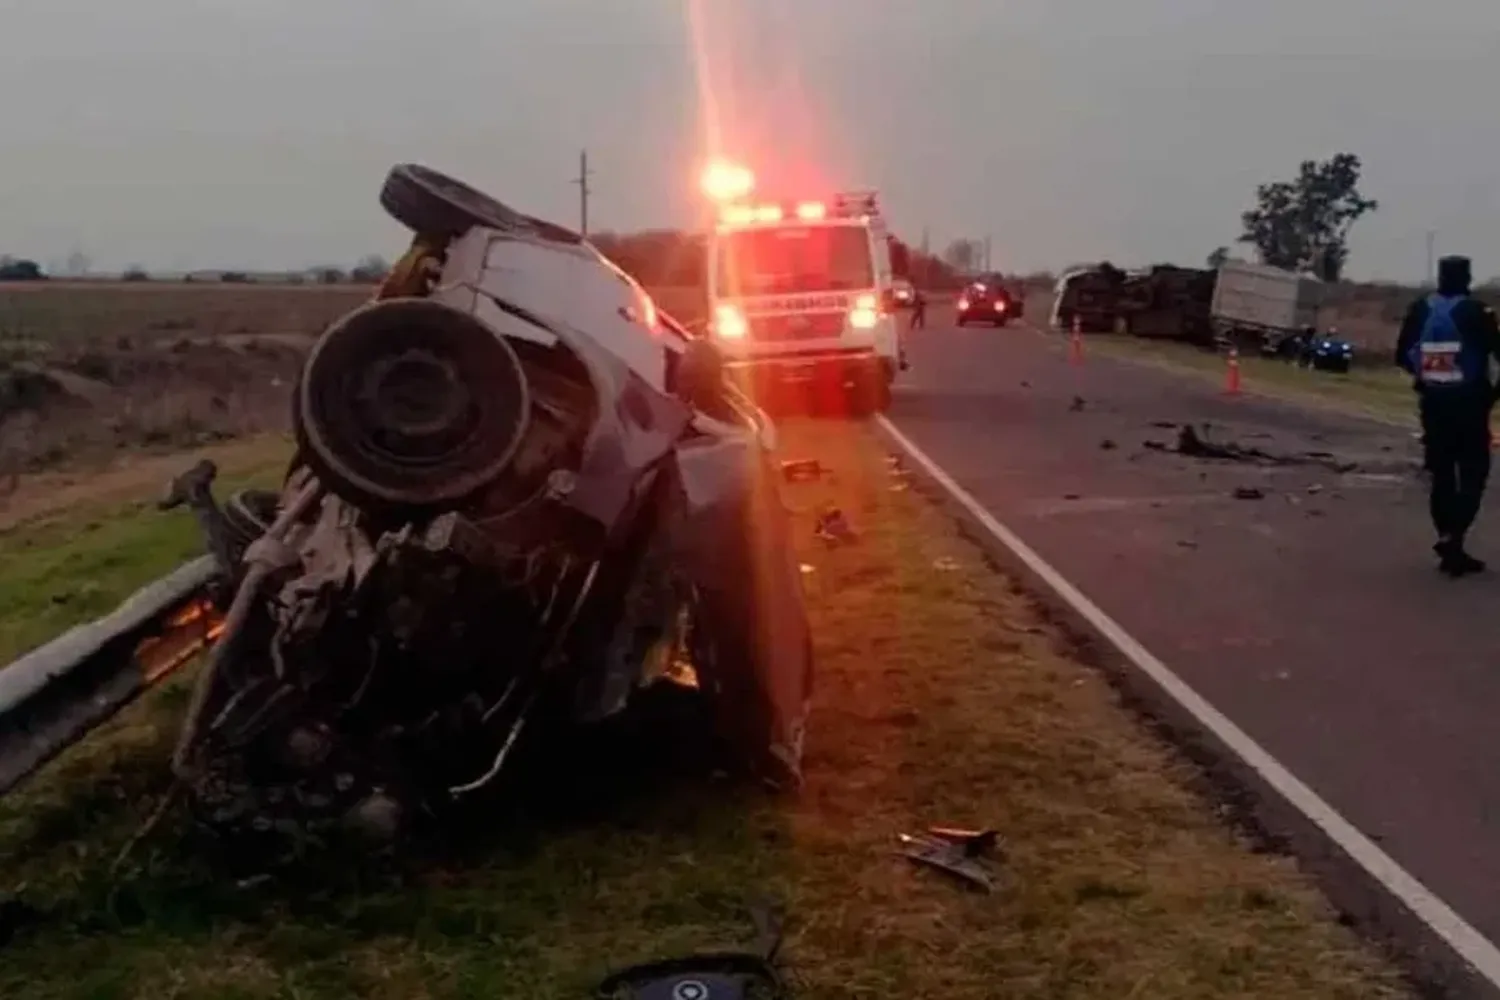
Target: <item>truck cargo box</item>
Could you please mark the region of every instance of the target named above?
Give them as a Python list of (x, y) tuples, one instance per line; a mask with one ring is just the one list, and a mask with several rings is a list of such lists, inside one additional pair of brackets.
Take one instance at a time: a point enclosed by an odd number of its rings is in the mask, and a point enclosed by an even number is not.
[(1252, 329), (1266, 331), (1289, 331), (1315, 325), (1322, 288), (1322, 282), (1277, 267), (1238, 261), (1229, 261), (1218, 267), (1210, 313), (1215, 326), (1221, 329)]

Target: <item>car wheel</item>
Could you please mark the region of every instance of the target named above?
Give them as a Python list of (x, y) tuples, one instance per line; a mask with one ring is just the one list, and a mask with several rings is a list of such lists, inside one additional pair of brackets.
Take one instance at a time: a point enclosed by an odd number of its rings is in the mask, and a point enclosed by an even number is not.
[(396, 220), (417, 234), (434, 237), (456, 237), (476, 227), (504, 230), (534, 228), (528, 217), (463, 182), (430, 168), (416, 164), (401, 164), (392, 168), (387, 175), (380, 194), (380, 205)]
[(456, 505), (502, 475), (524, 438), (530, 419), (530, 387), (523, 364), (509, 343), (467, 312), (429, 299), (393, 299), (372, 302), (342, 317), (323, 333), (306, 359), (293, 401), (292, 423), (299, 453), (329, 491), (357, 507), (404, 513), (440, 510)]

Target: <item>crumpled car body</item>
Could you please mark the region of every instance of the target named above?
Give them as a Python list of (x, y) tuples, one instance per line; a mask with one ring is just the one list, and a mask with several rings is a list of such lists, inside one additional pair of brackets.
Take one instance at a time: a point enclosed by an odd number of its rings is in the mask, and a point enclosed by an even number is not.
[(310, 352), (293, 397), (297, 449), (280, 492), (239, 493), (227, 503), (210, 548), (222, 552), (226, 599), (222, 634), (197, 682), (173, 761), (202, 820), (219, 829), (264, 831), (350, 823), (386, 837), (491, 785), (529, 727), (590, 724), (628, 710), (641, 691), (657, 683), (691, 688), (728, 758), (772, 784), (796, 786), (812, 678), (811, 642), (789, 524), (772, 465), (773, 430), (764, 415), (724, 381), (712, 349), (658, 310), (644, 290), (575, 233), (519, 213), (436, 171), (405, 165), (391, 170), (381, 203), (414, 232), (413, 243), (373, 301), (332, 324)]

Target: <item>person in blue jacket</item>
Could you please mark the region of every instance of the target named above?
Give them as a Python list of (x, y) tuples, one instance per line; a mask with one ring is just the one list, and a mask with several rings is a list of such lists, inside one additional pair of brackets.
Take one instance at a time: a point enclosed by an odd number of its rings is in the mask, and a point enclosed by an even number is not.
[(1442, 571), (1453, 578), (1483, 571), (1486, 565), (1466, 550), (1466, 537), (1480, 509), (1491, 465), (1489, 419), (1497, 394), (1491, 372), (1491, 358), (1500, 360), (1500, 331), (1494, 311), (1471, 295), (1471, 264), (1467, 257), (1451, 256), (1439, 260), (1437, 291), (1412, 303), (1403, 320), (1396, 349), (1396, 364), (1413, 376), (1422, 427), (1425, 465), (1430, 475), (1430, 514), (1438, 537), (1434, 547)]

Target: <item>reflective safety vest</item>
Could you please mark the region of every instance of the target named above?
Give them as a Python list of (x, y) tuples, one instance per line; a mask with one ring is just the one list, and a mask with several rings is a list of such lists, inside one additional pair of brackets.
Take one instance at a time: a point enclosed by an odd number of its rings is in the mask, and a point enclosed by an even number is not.
[(1446, 296), (1434, 293), (1427, 298), (1427, 316), (1411, 352), (1412, 367), (1421, 386), (1438, 389), (1469, 386), (1483, 382), (1486, 374), (1487, 357), (1482, 345), (1466, 343), (1453, 318), (1453, 311), (1468, 296)]

